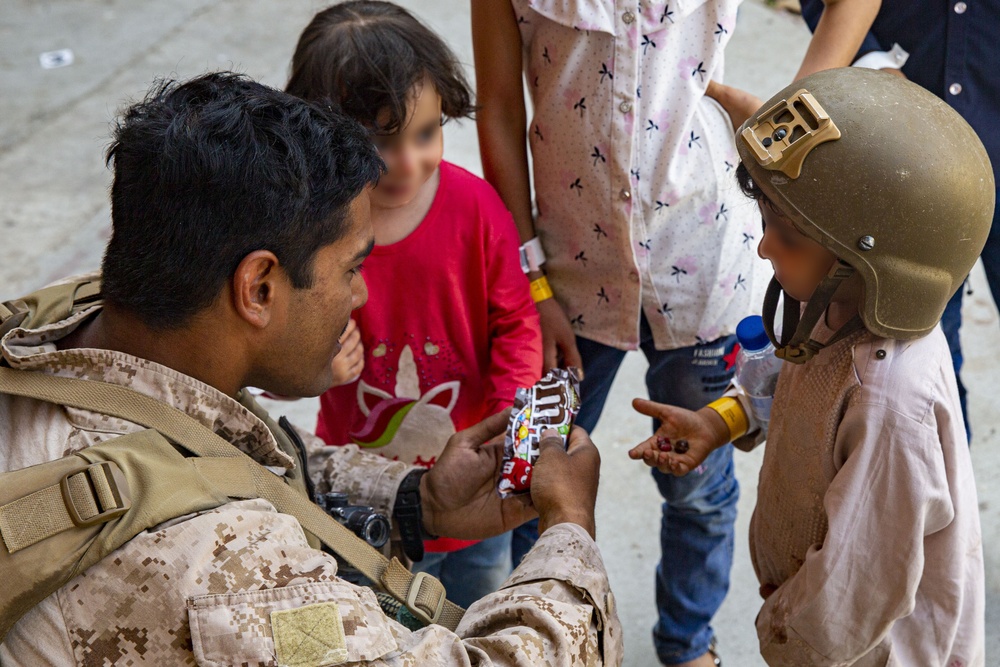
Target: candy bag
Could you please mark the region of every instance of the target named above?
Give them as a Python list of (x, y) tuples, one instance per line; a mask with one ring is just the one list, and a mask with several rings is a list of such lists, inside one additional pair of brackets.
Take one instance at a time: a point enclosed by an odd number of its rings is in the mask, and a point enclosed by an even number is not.
[(532, 388), (517, 388), (514, 404), (505, 438), (502, 470), (497, 489), (502, 498), (529, 492), (532, 468), (539, 455), (539, 444), (544, 430), (552, 428), (559, 432), (565, 446), (574, 419), (580, 408), (579, 381), (574, 371), (555, 368), (546, 373)]

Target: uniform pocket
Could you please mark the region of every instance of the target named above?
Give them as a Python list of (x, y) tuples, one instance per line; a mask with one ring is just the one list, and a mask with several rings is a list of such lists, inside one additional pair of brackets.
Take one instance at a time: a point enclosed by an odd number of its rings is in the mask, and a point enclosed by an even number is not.
[(341, 581), (299, 585), (233, 594), (197, 596), (189, 599), (187, 605), (194, 654), (197, 665), (213, 667), (246, 664), (279, 667), (318, 667), (376, 660), (398, 649), (391, 626), (370, 589), (355, 587)]

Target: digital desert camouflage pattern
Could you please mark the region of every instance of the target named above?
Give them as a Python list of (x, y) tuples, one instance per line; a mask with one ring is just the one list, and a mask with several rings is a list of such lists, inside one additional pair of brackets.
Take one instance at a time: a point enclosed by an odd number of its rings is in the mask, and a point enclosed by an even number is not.
[[(315, 665), (338, 664), (410, 665), (525, 664), (577, 665), (620, 664), (621, 631), (604, 566), (595, 543), (581, 527), (566, 523), (548, 530), (501, 590), (473, 605), (455, 634), (438, 625), (412, 632), (384, 615), (372, 591), (339, 580), (335, 559), (311, 547), (297, 521), (260, 499), (235, 501), (206, 512), (174, 519), (144, 532), (40, 603), (17, 623), (0, 646), (0, 663), (6, 666), (69, 665)], [(0, 352), (11, 367), (125, 385), (188, 413), (264, 465), (291, 476), (295, 463), (279, 446), (247, 396), (237, 401), (196, 380), (158, 364), (116, 352), (101, 350), (58, 350), (55, 343), (96, 312), (97, 307), (37, 330), (13, 329), (0, 344)], [(6, 434), (0, 453), (0, 470), (12, 470), (52, 460), (143, 427), (123, 420), (28, 399), (0, 395), (0, 432)], [(317, 488), (347, 491), (353, 501), (388, 511), (399, 485), (411, 467), (362, 452), (353, 446), (328, 448), (311, 435), (303, 434)], [(342, 633), (328, 650), (292, 652), (287, 641), (276, 652), (271, 613), (301, 609), (307, 612), (282, 616), (280, 637), (294, 636), (296, 618), (337, 609)]]

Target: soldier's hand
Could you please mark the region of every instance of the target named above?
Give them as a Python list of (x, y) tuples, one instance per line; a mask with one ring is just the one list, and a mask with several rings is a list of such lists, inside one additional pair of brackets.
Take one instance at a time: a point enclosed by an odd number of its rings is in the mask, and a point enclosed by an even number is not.
[(333, 377), (333, 386), (340, 386), (354, 381), (359, 377), (364, 367), (364, 347), (361, 341), (360, 331), (352, 318), (340, 339), (341, 350), (334, 358), (331, 365)]
[(728, 428), (720, 415), (710, 408), (703, 408), (697, 412), (638, 398), (633, 400), (632, 406), (637, 412), (661, 420), (661, 425), (654, 435), (628, 451), (630, 458), (642, 461), (666, 474), (682, 476), (697, 468), (713, 450), (727, 443), (729, 436)]
[(483, 539), (508, 531), (537, 516), (526, 495), (501, 499), (495, 489), (502, 468), (503, 436), (511, 411), (507, 409), (474, 426), (453, 435), (432, 469), (421, 480), (421, 498), (425, 528), (433, 534), (462, 539)]
[(594, 515), (599, 478), (600, 454), (583, 428), (574, 427), (569, 435), (568, 449), (564, 450), (561, 438), (555, 429), (546, 430), (540, 443), (540, 455), (532, 470), (530, 496), (539, 516), (539, 533), (543, 533), (547, 528), (560, 523), (575, 523), (585, 528), (593, 537), (595, 533)]

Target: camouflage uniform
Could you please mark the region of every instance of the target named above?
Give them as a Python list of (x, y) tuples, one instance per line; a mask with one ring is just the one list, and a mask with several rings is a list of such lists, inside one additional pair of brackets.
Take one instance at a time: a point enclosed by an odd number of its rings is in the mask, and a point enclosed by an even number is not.
[[(48, 597), (17, 623), (0, 646), (2, 665), (182, 665), (330, 665), (361, 662), (382, 665), (487, 664), (566, 665), (620, 664), (621, 630), (604, 566), (595, 543), (581, 527), (565, 523), (549, 529), (501, 590), (472, 605), (455, 634), (438, 625), (413, 632), (384, 615), (372, 591), (338, 579), (335, 559), (310, 547), (298, 522), (263, 500), (242, 500), (166, 522), (143, 533)], [(34, 330), (13, 329), (0, 345), (4, 359), (13, 367), (124, 385), (183, 410), (264, 465), (295, 476), (293, 460), (279, 448), (248, 396), (236, 401), (205, 384), (164, 366), (114, 351), (87, 349), (57, 350), (55, 343), (97, 310), (97, 306), (53, 325)], [(0, 394), (0, 429), (6, 444), (0, 451), (0, 470), (14, 470), (54, 459), (143, 427), (117, 418)], [(355, 447), (325, 448), (319, 440), (303, 433), (317, 489), (348, 491), (353, 501), (389, 511), (399, 484), (412, 467), (364, 453)]]

